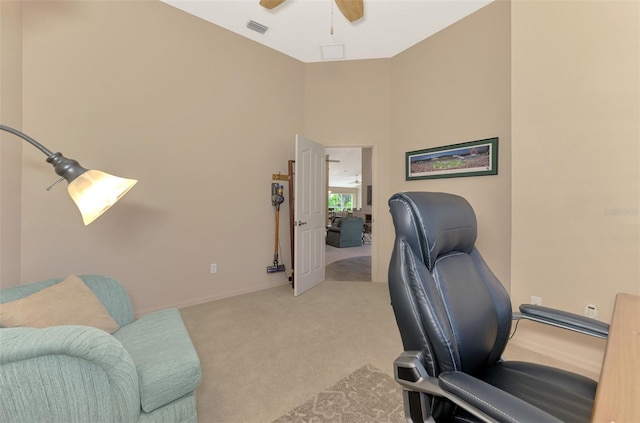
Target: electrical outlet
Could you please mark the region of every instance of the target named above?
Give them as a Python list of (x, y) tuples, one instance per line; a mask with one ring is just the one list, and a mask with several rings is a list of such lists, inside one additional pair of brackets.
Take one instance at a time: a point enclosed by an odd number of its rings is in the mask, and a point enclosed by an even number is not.
[(217, 273), (217, 265), (218, 264), (214, 263), (210, 265), (210, 273)]
[(596, 306), (592, 304), (589, 304), (585, 306), (584, 313), (585, 316), (591, 318), (596, 319), (598, 315), (598, 310)]
[(532, 295), (530, 298), (530, 304), (535, 305), (542, 305), (542, 297)]

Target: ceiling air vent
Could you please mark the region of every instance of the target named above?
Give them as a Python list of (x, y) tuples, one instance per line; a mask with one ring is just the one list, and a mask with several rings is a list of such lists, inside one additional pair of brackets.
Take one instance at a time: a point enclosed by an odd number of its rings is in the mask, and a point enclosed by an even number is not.
[(266, 26), (252, 20), (251, 20), (247, 23), (246, 27), (261, 34), (265, 34), (269, 27)]
[(345, 51), (345, 46), (342, 44), (335, 44), (331, 45), (320, 45), (322, 58), (324, 60), (332, 60), (343, 59), (345, 54), (344, 49)]

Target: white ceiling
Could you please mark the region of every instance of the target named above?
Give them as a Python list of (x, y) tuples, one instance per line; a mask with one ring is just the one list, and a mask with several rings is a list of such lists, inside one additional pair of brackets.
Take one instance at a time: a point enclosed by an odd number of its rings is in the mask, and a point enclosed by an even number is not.
[(355, 188), (360, 185), (354, 183), (357, 177), (360, 182), (362, 181), (362, 148), (348, 148), (325, 148), (325, 154), (329, 159), (329, 186), (334, 187), (346, 187)]
[[(344, 57), (336, 60), (349, 60), (387, 58), (392, 57), (488, 4), (494, 0), (364, 0), (364, 17), (353, 23), (346, 20), (332, 0), (288, 0), (270, 11), (259, 5), (259, 0), (161, 0), (164, 2), (306, 63), (324, 61), (321, 52), (321, 46), (344, 45)], [(245, 27), (250, 19), (270, 28), (262, 35)], [(329, 32), (333, 24), (333, 35)]]

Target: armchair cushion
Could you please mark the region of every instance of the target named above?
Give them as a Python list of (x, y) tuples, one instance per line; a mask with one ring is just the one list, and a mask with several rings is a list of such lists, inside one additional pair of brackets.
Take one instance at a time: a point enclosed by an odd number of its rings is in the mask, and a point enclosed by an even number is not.
[[(93, 291), (106, 308), (111, 316), (122, 327), (134, 321), (134, 315), (132, 305), (128, 294), (124, 287), (117, 280), (101, 275), (79, 275), (78, 277)], [(61, 282), (65, 279), (63, 278), (54, 278), (43, 281), (14, 286), (0, 290), (0, 304), (4, 304), (25, 297)]]
[[(101, 275), (83, 275), (79, 277), (101, 302), (120, 328), (111, 335), (103, 330), (83, 325), (62, 325), (40, 329), (24, 327), (0, 329), (0, 422), (15, 423), (37, 422), (48, 423), (66, 422), (71, 423), (134, 423), (196, 423), (197, 415), (195, 390), (201, 379), (199, 359), (178, 310), (170, 309), (148, 314), (135, 321), (130, 299), (124, 287), (117, 280)], [(63, 284), (62, 277), (44, 281), (0, 289), (0, 310), (6, 304), (43, 291), (50, 287)]]
[(112, 333), (119, 329), (119, 325), (112, 317), (93, 291), (81, 280), (77, 276), (71, 275), (61, 282), (43, 289), (25, 297), (0, 305), (0, 327), (24, 327), (41, 328), (64, 325), (81, 325), (94, 327)]
[(177, 399), (182, 397), (195, 390), (200, 383), (201, 375), (199, 359), (178, 310), (174, 308), (160, 311), (145, 315), (114, 333), (114, 337), (119, 340), (133, 359), (138, 375), (141, 404), (143, 410), (148, 413)]

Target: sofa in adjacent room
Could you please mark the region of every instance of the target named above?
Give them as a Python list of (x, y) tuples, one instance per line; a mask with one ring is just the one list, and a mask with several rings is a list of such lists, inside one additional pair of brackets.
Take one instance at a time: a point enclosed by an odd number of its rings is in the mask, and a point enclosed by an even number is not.
[(336, 247), (354, 247), (363, 245), (362, 234), (363, 236), (363, 227), (364, 223), (362, 219), (357, 217), (343, 217), (345, 218), (336, 219), (335, 223), (327, 228), (326, 244)]
[(85, 275), (50, 280), (0, 289), (0, 422), (74, 423), (127, 422), (170, 422), (197, 423), (195, 391), (201, 380), (200, 361), (179, 311), (175, 308), (149, 313), (135, 320), (130, 298), (122, 285), (116, 280), (101, 275)]

